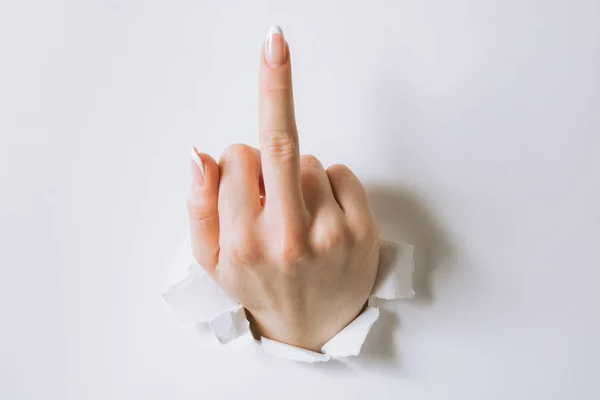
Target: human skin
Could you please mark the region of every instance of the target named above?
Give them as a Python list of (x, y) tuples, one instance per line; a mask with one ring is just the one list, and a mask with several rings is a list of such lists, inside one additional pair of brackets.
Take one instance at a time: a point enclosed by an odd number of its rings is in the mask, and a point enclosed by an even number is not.
[(225, 149), (218, 163), (209, 155), (193, 149), (191, 166), (192, 180), (188, 198), (188, 204), (193, 254), (196, 260), (225, 291), (231, 297), (242, 304), (252, 317), (254, 334), (318, 352), (324, 344), (360, 314), (372, 290), (376, 278), (379, 252), (379, 231), (362, 184), (349, 168), (343, 165), (333, 165), (326, 169), (313, 155), (300, 155), (293, 101), (290, 50), (280, 29), (275, 27), (270, 29), (260, 55), (259, 80), (259, 124), (260, 150), (241, 144), (234, 144)]

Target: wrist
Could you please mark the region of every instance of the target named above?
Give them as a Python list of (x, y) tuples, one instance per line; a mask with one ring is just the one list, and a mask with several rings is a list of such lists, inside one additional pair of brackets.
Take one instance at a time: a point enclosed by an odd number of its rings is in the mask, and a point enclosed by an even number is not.
[(247, 317), (250, 323), (250, 330), (255, 339), (259, 341), (262, 337), (272, 340), (290, 345), (315, 352), (321, 352), (322, 347), (333, 337), (341, 331), (366, 309), (367, 303), (365, 302), (363, 307), (351, 314), (350, 318), (339, 319), (339, 315), (324, 320), (299, 318), (287, 318), (275, 315), (262, 315), (258, 313), (253, 314), (246, 309)]
[(293, 321), (274, 315), (263, 315), (246, 310), (247, 316), (250, 323), (250, 329), (255, 339), (259, 341), (262, 337), (272, 340), (308, 350), (316, 352), (320, 352), (321, 347), (325, 344), (327, 340), (322, 339), (313, 327), (305, 326), (308, 325), (297, 320)]

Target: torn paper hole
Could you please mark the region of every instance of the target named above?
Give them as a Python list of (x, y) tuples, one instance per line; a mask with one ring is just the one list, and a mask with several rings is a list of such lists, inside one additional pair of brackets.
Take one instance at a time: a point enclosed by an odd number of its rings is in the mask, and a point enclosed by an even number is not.
[(372, 292), (371, 299), (376, 298), (389, 300), (396, 299), (409, 299), (414, 297), (415, 293), (413, 289), (412, 275), (414, 270), (413, 255), (414, 250), (413, 246), (407, 244), (388, 241), (381, 241), (380, 246), (380, 256), (376, 281)]
[[(257, 342), (268, 353), (286, 359), (303, 362), (318, 362), (358, 355), (370, 329), (379, 317), (379, 310), (375, 304), (377, 299), (408, 299), (414, 297), (412, 282), (413, 264), (413, 247), (407, 244), (381, 240), (380, 257), (376, 281), (366, 309), (359, 316), (325, 344), (321, 349), (322, 353), (318, 353), (265, 338)], [(219, 342), (226, 343), (251, 332), (244, 308), (238, 303), (229, 298), (216, 282), (197, 264), (193, 264), (190, 268), (188, 277), (169, 289), (163, 296), (182, 324), (207, 323)]]
[(359, 354), (366, 337), (372, 326), (379, 317), (380, 313), (378, 308), (374, 307), (369, 307), (341, 331), (327, 342), (322, 348), (322, 352), (333, 358), (341, 358), (351, 356), (355, 356)]
[(183, 324), (207, 323), (217, 316), (225, 312), (232, 312), (241, 306), (238, 303), (229, 298), (216, 282), (197, 264), (193, 264), (190, 268), (190, 272), (189, 276), (165, 292), (163, 296), (172, 309), (179, 320)]
[(229, 342), (249, 332), (249, 323), (244, 308), (240, 306), (235, 310), (234, 310), (220, 314), (213, 318), (209, 323), (211, 329), (219, 341), (224, 344)]
[(332, 358), (329, 355), (315, 352), (266, 338), (263, 338), (257, 343), (262, 346), (263, 350), (272, 355), (282, 358), (294, 361), (306, 362), (310, 363), (314, 362), (327, 361)]

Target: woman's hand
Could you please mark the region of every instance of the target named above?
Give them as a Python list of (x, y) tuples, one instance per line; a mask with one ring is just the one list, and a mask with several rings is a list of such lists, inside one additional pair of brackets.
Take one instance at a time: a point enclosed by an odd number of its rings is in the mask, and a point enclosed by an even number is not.
[(299, 155), (299, 143), (294, 114), (290, 56), (287, 44), (278, 27), (270, 30), (260, 58), (260, 99), (259, 111), (260, 151), (245, 145), (232, 145), (225, 150), (218, 165), (208, 154), (192, 152), (192, 182), (188, 203), (194, 257), (231, 297), (241, 303), (253, 316), (258, 334), (274, 340), (317, 351), (361, 312), (372, 290), (377, 272), (379, 248), (378, 231), (364, 188), (355, 175), (344, 165), (331, 166), (326, 171), (315, 156)]

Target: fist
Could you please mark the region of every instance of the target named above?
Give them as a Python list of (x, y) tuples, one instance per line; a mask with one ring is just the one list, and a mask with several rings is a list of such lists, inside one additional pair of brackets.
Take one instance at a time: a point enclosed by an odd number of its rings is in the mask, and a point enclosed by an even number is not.
[(225, 150), (218, 163), (207, 154), (192, 150), (192, 181), (188, 201), (193, 253), (196, 260), (229, 295), (244, 306), (254, 323), (253, 328), (255, 334), (296, 346), (317, 351), (361, 312), (372, 290), (376, 278), (379, 252), (379, 230), (370, 208), (367, 195), (360, 181), (345, 165), (335, 165), (325, 169), (318, 159), (310, 155), (300, 156), (298, 132), (296, 128), (292, 93), (290, 51), (281, 31), (275, 28), (270, 30), (260, 56), (259, 96), (259, 122), (260, 150), (244, 145), (232, 145)]

